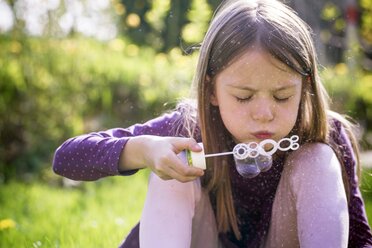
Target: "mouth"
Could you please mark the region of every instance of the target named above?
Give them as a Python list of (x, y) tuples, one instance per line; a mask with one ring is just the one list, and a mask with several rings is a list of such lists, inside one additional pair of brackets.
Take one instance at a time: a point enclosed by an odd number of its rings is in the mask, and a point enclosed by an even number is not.
[(267, 131), (259, 131), (251, 134), (257, 139), (269, 139), (273, 137), (274, 135), (275, 134)]

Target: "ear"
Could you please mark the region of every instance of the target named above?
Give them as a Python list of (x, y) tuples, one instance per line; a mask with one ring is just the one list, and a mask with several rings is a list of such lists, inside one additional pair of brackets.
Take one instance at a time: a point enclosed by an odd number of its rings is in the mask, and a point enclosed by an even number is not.
[[(212, 88), (212, 90), (210, 98), (210, 103), (214, 106), (219, 106), (217, 97), (215, 93), (215, 86), (213, 83)], [(209, 84), (212, 84), (212, 81), (209, 75), (206, 75), (206, 77), (205, 82)]]

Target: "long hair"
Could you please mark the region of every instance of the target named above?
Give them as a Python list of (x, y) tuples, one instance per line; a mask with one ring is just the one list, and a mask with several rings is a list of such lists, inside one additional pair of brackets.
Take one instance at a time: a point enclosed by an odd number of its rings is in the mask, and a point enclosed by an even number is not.
[[(311, 31), (307, 24), (298, 17), (294, 11), (287, 6), (275, 0), (237, 0), (224, 2), (216, 12), (211, 22), (201, 46), (199, 58), (193, 84), (197, 100), (197, 110), (198, 120), (204, 147), (206, 153), (213, 153), (231, 150), (233, 143), (232, 137), (226, 129), (221, 118), (218, 107), (211, 104), (211, 97), (214, 91), (214, 80), (217, 74), (254, 45), (259, 46), (293, 70), (302, 76), (302, 93), (297, 120), (292, 132), (300, 136), (300, 143), (309, 142), (317, 142), (328, 143), (329, 128), (327, 115), (328, 111), (328, 96), (321, 82), (318, 74), (316, 54), (311, 35)], [(229, 158), (223, 157), (221, 158), (212, 158), (207, 161), (207, 170), (203, 182), (204, 187), (215, 194), (216, 200), (216, 219), (219, 232), (232, 231), (239, 240), (241, 236), (239, 230), (233, 201), (229, 171)]]

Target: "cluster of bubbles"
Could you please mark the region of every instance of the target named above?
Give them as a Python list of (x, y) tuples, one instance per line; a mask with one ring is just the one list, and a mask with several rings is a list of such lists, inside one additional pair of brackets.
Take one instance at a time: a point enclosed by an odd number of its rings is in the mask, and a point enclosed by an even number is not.
[[(233, 150), (233, 154), (237, 171), (242, 176), (248, 178), (252, 178), (257, 176), (260, 172), (264, 172), (269, 170), (272, 166), (272, 155), (278, 150), (283, 151), (296, 150), (300, 147), (298, 143), (299, 139), (298, 135), (294, 135), (289, 138), (283, 138), (277, 142), (272, 139), (266, 139), (261, 141), (260, 143), (252, 142), (246, 144), (244, 143), (240, 143), (235, 146)], [(270, 146), (270, 150), (265, 150), (266, 146)]]

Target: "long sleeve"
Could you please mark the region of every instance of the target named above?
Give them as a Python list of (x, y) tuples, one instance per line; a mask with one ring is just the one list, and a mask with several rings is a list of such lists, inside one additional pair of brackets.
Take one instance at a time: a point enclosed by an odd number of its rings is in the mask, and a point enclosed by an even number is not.
[(372, 247), (372, 235), (365, 210), (364, 202), (359, 187), (359, 182), (357, 174), (356, 165), (356, 158), (354, 152), (353, 152), (351, 143), (344, 128), (340, 122), (336, 121), (334, 122), (335, 128), (332, 133), (332, 137), (335, 142), (341, 149), (346, 171), (348, 178), (350, 187), (349, 210), (350, 220), (350, 224), (349, 247)]
[(166, 114), (142, 124), (136, 124), (127, 128), (116, 128), (105, 131), (95, 132), (75, 137), (67, 140), (57, 149), (54, 155), (53, 165), (53, 169), (56, 174), (75, 180), (89, 181), (96, 180), (103, 177), (115, 175), (129, 175), (135, 173), (137, 170), (122, 172), (118, 170), (118, 165), (121, 153), (130, 137), (142, 135), (174, 136), (175, 131), (175, 125), (180, 118), (181, 112), (173, 112), (169, 114)]

